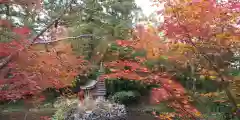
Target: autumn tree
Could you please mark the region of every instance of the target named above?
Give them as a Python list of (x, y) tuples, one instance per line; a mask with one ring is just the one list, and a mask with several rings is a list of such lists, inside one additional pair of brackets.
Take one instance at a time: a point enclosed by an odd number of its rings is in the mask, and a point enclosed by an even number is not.
[(236, 111), (237, 107), (237, 104), (235, 100), (228, 87), (234, 80), (229, 74), (230, 71), (229, 66), (234, 54), (239, 50), (239, 28), (236, 26), (239, 21), (239, 3), (235, 1), (221, 2), (203, 0), (195, 1), (191, 1), (175, 0), (173, 1), (156, 1), (165, 4), (165, 8), (164, 12), (165, 20), (164, 24), (160, 28), (160, 30), (164, 30), (167, 38), (171, 42), (172, 50), (175, 51), (173, 55), (180, 55), (176, 61), (181, 64), (183, 64), (187, 61), (197, 74), (201, 76), (207, 76), (219, 82), (223, 88), (232, 104), (233, 107)]
[[(158, 70), (154, 69), (159, 67), (158, 66), (150, 67), (147, 64), (148, 60), (159, 58), (163, 55), (165, 55), (166, 49), (167, 46), (163, 43), (161, 41), (158, 35), (153, 30), (144, 28), (143, 26), (138, 26), (134, 33), (135, 37), (129, 40), (117, 40), (116, 43), (111, 45), (109, 52), (106, 53), (115, 56), (119, 56), (114, 58), (116, 60), (109, 60), (112, 62), (108, 62), (106, 57), (105, 60), (105, 64), (108, 69), (108, 73), (101, 77), (106, 79), (117, 78), (123, 78), (127, 80), (137, 80), (142, 82), (145, 84), (157, 84), (161, 86), (161, 88), (152, 90), (152, 95), (153, 95), (151, 99), (152, 103), (157, 104), (163, 101), (169, 101), (168, 105), (176, 110), (178, 114), (176, 116), (189, 118), (194, 119), (198, 118), (201, 114), (193, 107), (189, 101), (188, 96), (184, 88), (171, 77), (171, 74), (166, 73), (165, 71), (160, 69)], [(156, 114), (157, 117), (164, 119), (164, 118)], [(159, 51), (152, 51), (156, 49)], [(116, 47), (120, 45), (122, 47)], [(153, 53), (157, 53), (154, 56)]]
[(57, 19), (49, 23), (47, 27), (40, 31), (38, 35), (32, 38), (32, 30), (25, 26), (17, 27), (10, 21), (6, 20), (1, 20), (1, 28), (8, 27), (9, 31), (13, 34), (19, 36), (9, 42), (3, 43), (0, 44), (1, 53), (0, 55), (1, 61), (0, 65), (1, 71), (1, 91), (0, 89), (1, 94), (0, 99), (1, 101), (21, 99), (26, 97), (29, 95), (37, 95), (44, 89), (49, 87), (53, 87), (57, 89), (71, 85), (73, 80), (76, 75), (81, 74), (81, 71), (86, 70), (83, 67), (87, 65), (86, 61), (83, 60), (83, 58), (75, 56), (72, 51), (71, 45), (67, 43), (61, 53), (57, 52), (53, 49), (47, 52), (34, 51), (31, 46), (38, 38), (52, 26), (53, 26), (56, 21), (60, 19), (61, 15)]

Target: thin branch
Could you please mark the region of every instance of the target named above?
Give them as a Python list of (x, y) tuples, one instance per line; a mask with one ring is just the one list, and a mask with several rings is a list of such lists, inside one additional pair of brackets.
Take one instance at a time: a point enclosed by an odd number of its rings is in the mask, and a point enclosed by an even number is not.
[[(13, 57), (23, 50), (29, 48), (33, 43), (34, 45), (34, 43), (39, 37), (43, 35), (43, 33), (47, 31), (52, 25), (55, 25), (53, 24), (57, 21), (66, 13), (67, 9), (67, 8), (65, 9), (64, 10), (64, 11), (54, 20), (45, 28), (35, 37), (30, 41), (30, 44), (27, 44), (24, 48), (24, 49), (22, 49), (10, 54), (10, 55), (0, 61), (0, 69), (1, 69), (11, 61)], [(73, 0), (69, 3), (71, 4)], [(69, 4), (68, 8), (69, 6), (70, 6)]]
[(42, 44), (46, 43), (49, 43), (63, 40), (70, 39), (84, 38), (89, 38), (93, 37), (93, 34), (82, 34), (84, 35), (80, 35), (75, 37), (67, 37), (54, 40), (49, 41), (35, 42), (33, 43), (44, 43)]

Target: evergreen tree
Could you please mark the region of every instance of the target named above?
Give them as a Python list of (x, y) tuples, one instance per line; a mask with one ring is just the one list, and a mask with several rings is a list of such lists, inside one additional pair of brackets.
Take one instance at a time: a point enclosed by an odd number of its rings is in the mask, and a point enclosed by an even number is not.
[[(81, 0), (83, 1), (72, 0), (70, 9), (66, 13), (60, 22), (64, 22), (70, 30), (70, 36), (78, 36), (84, 34), (91, 34), (95, 37), (91, 38), (81, 38), (72, 40), (74, 49), (78, 54), (83, 55), (90, 59), (100, 51), (105, 51), (108, 43), (117, 39), (125, 39), (129, 38), (129, 31), (133, 25), (133, 15), (134, 11), (139, 10), (136, 6), (134, 0)], [(52, 18), (56, 17), (62, 9), (64, 9), (68, 1), (61, 0), (55, 1), (57, 0), (49, 0), (45, 2), (45, 6), (44, 4), (46, 10), (52, 10), (48, 11), (48, 15)], [(101, 47), (98, 46), (101, 45)], [(102, 54), (104, 53), (99, 53)]]

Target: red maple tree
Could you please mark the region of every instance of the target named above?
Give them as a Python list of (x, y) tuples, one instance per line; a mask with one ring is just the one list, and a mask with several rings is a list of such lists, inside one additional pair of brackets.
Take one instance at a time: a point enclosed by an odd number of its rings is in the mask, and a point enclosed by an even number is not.
[[(162, 101), (166, 101), (166, 99), (169, 103), (169, 106), (175, 108), (175, 109), (179, 114), (179, 116), (184, 117), (188, 116), (187, 117), (191, 119), (199, 117), (200, 113), (195, 107), (193, 107), (189, 101), (188, 97), (184, 88), (178, 83), (171, 78), (167, 73), (163, 73), (160, 71), (157, 72), (147, 68), (144, 64), (147, 60), (145, 57), (139, 57), (132, 59), (128, 59), (113, 61), (105, 64), (106, 66), (110, 71), (110, 73), (103, 76), (106, 78), (124, 78), (130, 80), (140, 80), (145, 83), (148, 84), (158, 84), (162, 87), (161, 88), (155, 89), (152, 90), (151, 103), (156, 104), (157, 104)], [(142, 28), (135, 31), (143, 33), (137, 35), (137, 39), (129, 40), (117, 40), (116, 42), (119, 46), (126, 47), (130, 47), (134, 49), (135, 50), (137, 50), (144, 47), (139, 41), (142, 41), (139, 39), (146, 39), (143, 34), (147, 31), (142, 31), (143, 29)], [(158, 36), (155, 34), (154, 39)], [(147, 48), (149, 47), (145, 47), (145, 49)], [(148, 38), (151, 39), (151, 37)]]
[[(70, 86), (76, 75), (81, 74), (82, 71), (85, 70), (88, 63), (80, 57), (74, 55), (71, 49), (71, 45), (66, 45), (64, 49), (65, 53), (60, 54), (56, 52), (52, 51), (48, 52), (44, 52), (42, 53), (38, 51), (34, 51), (31, 46), (26, 48), (26, 45), (30, 44), (29, 40), (28, 40), (31, 30), (26, 27), (11, 27), (12, 32), (18, 35), (17, 39), (12, 41), (0, 44), (0, 48), (1, 52), (0, 51), (1, 64), (6, 63), (7, 58), (11, 57), (11, 61), (10, 59), (5, 66), (1, 65), (0, 73), (0, 89), (1, 87), (0, 96), (0, 101), (10, 100), (14, 100), (24, 98), (28, 95), (37, 95), (43, 90), (47, 88), (52, 87), (57, 89), (65, 87)], [(10, 24), (5, 21), (6, 25)]]

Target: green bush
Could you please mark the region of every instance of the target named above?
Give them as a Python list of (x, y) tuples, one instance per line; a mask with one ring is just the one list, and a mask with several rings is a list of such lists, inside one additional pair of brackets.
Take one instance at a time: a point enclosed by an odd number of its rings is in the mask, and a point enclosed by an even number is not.
[(137, 103), (140, 98), (140, 96), (141, 96), (139, 92), (133, 91), (121, 91), (123, 92), (118, 92), (113, 95), (112, 98), (115, 102), (122, 104), (130, 104)]
[(111, 80), (107, 80), (105, 81), (107, 92), (107, 96), (113, 96), (116, 92), (127, 91), (138, 91), (143, 97), (143, 95), (147, 95), (150, 89), (154, 87), (159, 87), (155, 85), (151, 85), (145, 84), (139, 81), (131, 80), (117, 79), (113, 79)]
[(191, 78), (190, 73), (182, 73), (181, 75), (177, 75), (176, 77), (176, 81), (180, 82), (181, 85), (183, 85), (183, 87), (189, 90), (191, 90), (194, 83), (196, 88), (197, 91), (205, 93), (205, 92), (209, 93), (207, 92), (215, 92), (219, 90), (221, 90), (221, 88), (218, 82), (214, 80), (208, 79), (210, 78), (205, 78), (204, 80), (199, 78), (199, 76), (194, 76), (196, 79), (195, 83), (193, 80), (194, 79), (189, 79), (187, 78)]
[(88, 77), (84, 76), (80, 76), (80, 75), (76, 77), (75, 81), (74, 81), (76, 85), (85, 85), (88, 80)]

